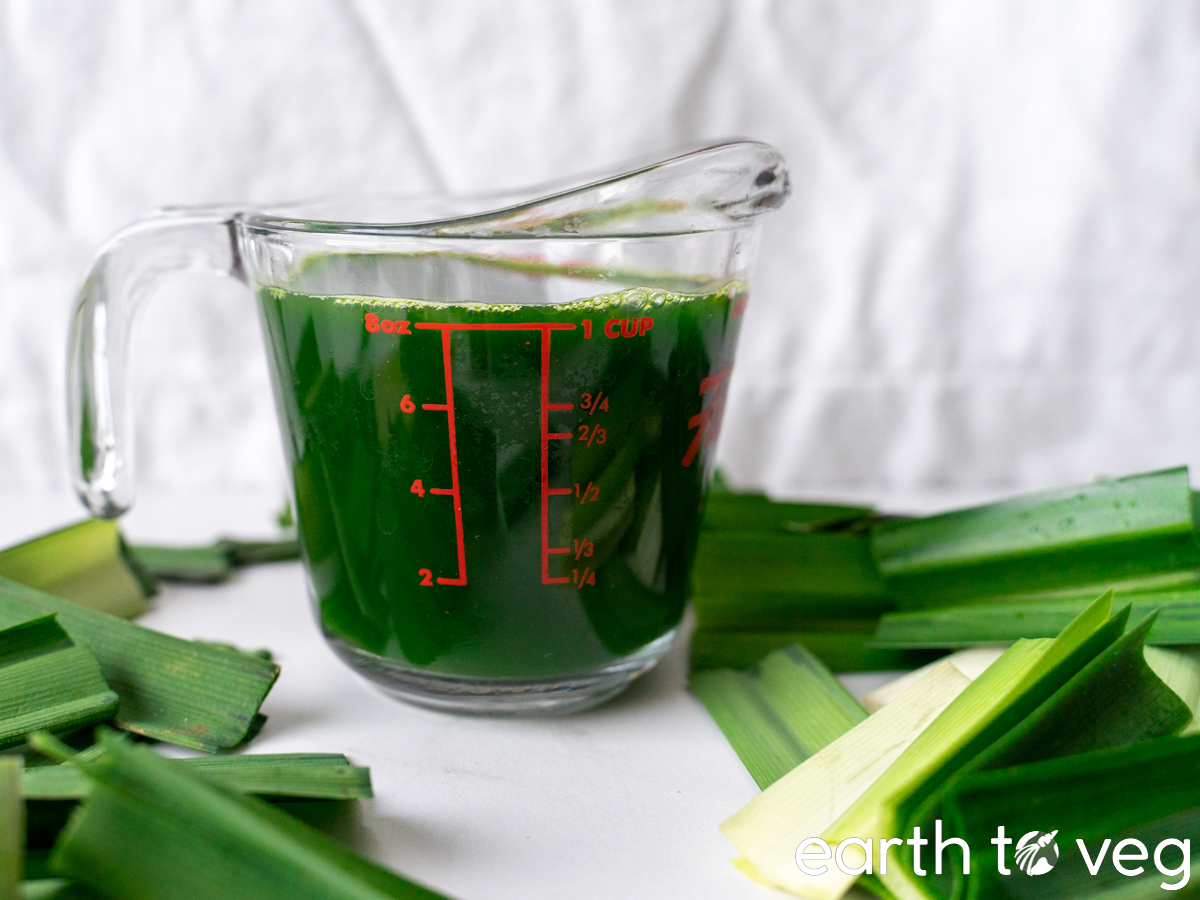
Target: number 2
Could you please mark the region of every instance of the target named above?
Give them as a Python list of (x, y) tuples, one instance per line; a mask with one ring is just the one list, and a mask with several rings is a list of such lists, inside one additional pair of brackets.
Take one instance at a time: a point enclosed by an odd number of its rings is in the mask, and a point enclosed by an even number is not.
[(431, 570), (426, 568), (421, 568), (418, 573), (421, 577), (420, 586), (433, 586), (433, 578)]

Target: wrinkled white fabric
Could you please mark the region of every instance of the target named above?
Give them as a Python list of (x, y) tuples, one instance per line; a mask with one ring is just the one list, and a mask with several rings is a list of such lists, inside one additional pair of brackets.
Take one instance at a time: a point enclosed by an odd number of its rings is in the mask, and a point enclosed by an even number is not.
[[(776, 144), (789, 160), (795, 195), (767, 229), (719, 454), (735, 481), (785, 494), (896, 493), (930, 488), (1016, 490), (1200, 460), (1200, 3), (1139, 0), (1037, 0), (1032, 2), (748, 0), (469, 2), (151, 0), (0, 2), (0, 489), (61, 487), (67, 480), (64, 380), (66, 332), (74, 291), (90, 255), (109, 233), (159, 205), (282, 199), (340, 192), (480, 191), (540, 182), (701, 140), (739, 134)], [(283, 485), (282, 463), (253, 303), (238, 284), (190, 276), (168, 279), (146, 317), (138, 343), (139, 480), (157, 489)]]

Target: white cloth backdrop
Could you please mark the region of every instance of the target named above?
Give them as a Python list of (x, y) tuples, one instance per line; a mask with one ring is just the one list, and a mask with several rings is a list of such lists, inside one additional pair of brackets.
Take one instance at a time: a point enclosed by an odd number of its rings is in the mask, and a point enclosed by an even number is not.
[[(110, 232), (157, 206), (232, 200), (266, 201), (339, 192), (468, 192), (541, 182), (700, 140), (739, 134), (776, 144), (789, 160), (795, 195), (768, 228), (719, 454), (735, 481), (789, 495), (894, 497), (917, 490), (1009, 491), (1200, 460), (1200, 3), (1103, 0), (902, 0), (645, 0), (372, 2), (184, 0), (0, 0), (0, 490), (64, 488), (67, 478), (63, 380), (67, 325), (75, 287), (92, 252)], [(189, 276), (170, 280), (145, 320), (139, 341), (140, 482), (162, 490), (282, 489), (284, 476), (256, 319), (248, 295), (237, 284)]]

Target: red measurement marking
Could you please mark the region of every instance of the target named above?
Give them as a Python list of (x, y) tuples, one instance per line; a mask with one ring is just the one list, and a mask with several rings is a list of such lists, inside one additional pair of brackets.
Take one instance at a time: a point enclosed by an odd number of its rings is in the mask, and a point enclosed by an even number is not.
[(467, 582), (465, 544), (456, 439), (456, 425), (454, 407), (453, 377), (449, 328), (443, 328), (442, 333), (442, 343), (446, 402), (442, 404), (422, 403), (423, 410), (443, 410), (447, 413), (451, 479), (451, 488), (429, 488), (428, 493), (435, 495), (447, 495), (452, 497), (455, 519), (458, 568), (458, 575), (454, 578), (437, 577), (436, 581), (440, 585), (465, 586)]
[[(597, 394), (589, 408), (589, 415), (592, 415), (601, 404), (601, 399), (604, 396), (602, 391), (596, 393)], [(607, 405), (605, 405), (604, 409), (607, 409)]]
[(549, 431), (549, 414), (552, 409), (572, 409), (574, 404), (551, 404), (549, 394), (550, 334), (550, 326), (546, 326), (542, 332), (541, 357), (541, 429), (543, 437), (541, 443), (541, 479), (542, 491), (541, 518), (542, 556), (542, 583), (547, 584), (559, 584), (568, 582), (567, 577), (551, 577), (549, 567), (551, 554), (570, 552), (570, 548), (550, 548), (549, 543), (549, 496), (570, 493), (570, 489), (551, 489), (548, 484), (549, 464), (549, 440), (554, 439), (571, 439), (573, 435), (556, 433), (552, 435)]
[(581, 574), (579, 568), (573, 568), (571, 580), (581, 587), (585, 585), (595, 585), (595, 573), (590, 571), (590, 566), (585, 566)]
[(728, 381), (733, 367), (728, 367), (704, 378), (700, 383), (699, 392), (702, 396), (711, 392), (712, 396), (707, 407), (689, 419), (688, 427), (698, 429), (681, 462), (684, 467), (689, 467), (702, 446), (706, 447), (712, 444), (718, 436), (726, 398)]
[(606, 440), (606, 430), (602, 427), (597, 425), (589, 429), (589, 425), (581, 425), (579, 428), (579, 434), (578, 439), (581, 441), (586, 441), (587, 446), (590, 447), (594, 440), (602, 446)]
[(549, 546), (549, 496), (572, 493), (570, 488), (552, 489), (548, 486), (549, 439), (571, 440), (573, 433), (550, 433), (548, 429), (550, 411), (575, 409), (572, 403), (549, 403), (549, 373), (551, 332), (555, 330), (574, 330), (576, 325), (566, 323), (486, 323), (414, 323), (418, 330), (441, 330), (447, 401), (443, 404), (423, 404), (422, 408), (428, 410), (445, 410), (448, 418), (452, 487), (448, 489), (427, 489), (429, 493), (450, 495), (454, 498), (459, 574), (457, 579), (437, 579), (438, 584), (463, 585), (467, 584), (465, 547), (458, 473), (458, 462), (453, 400), (453, 380), (450, 338), (451, 331), (539, 331), (541, 335), (541, 478), (542, 495), (541, 524), (542, 548), (542, 581), (547, 584), (568, 583), (569, 578), (550, 578), (549, 563), (551, 554), (570, 553), (572, 548), (553, 548)]
[(584, 339), (591, 339), (592, 324), (591, 320), (583, 320), (582, 325), (583, 327)]
[(591, 557), (594, 552), (594, 545), (592, 541), (587, 539), (573, 539), (575, 560), (579, 560), (582, 557)]

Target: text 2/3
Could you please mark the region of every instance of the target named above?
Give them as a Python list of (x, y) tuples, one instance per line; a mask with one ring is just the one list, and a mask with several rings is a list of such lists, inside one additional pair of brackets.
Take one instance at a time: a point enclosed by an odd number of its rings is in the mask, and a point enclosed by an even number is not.
[(377, 333), (411, 335), (410, 320), (395, 320), (381, 319), (374, 313), (366, 313), (364, 319), (365, 330), (370, 333)]
[(592, 445), (593, 441), (598, 444), (604, 444), (606, 440), (606, 430), (599, 425), (591, 426), (585, 424), (578, 426), (578, 440), (585, 442), (588, 446)]

